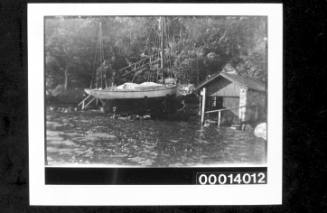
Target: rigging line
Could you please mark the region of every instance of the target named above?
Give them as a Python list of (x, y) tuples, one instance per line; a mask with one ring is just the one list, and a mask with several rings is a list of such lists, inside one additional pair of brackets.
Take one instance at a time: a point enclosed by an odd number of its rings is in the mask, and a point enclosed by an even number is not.
[(103, 77), (102, 62), (101, 64), (102, 60), (102, 50), (103, 52), (102, 47), (102, 24), (100, 21), (99, 28), (99, 50), (100, 64), (101, 70), (100, 68), (101, 84), (101, 89), (103, 86)]
[(94, 55), (91, 67), (92, 72), (91, 76), (91, 80), (90, 87), (91, 89), (94, 85), (94, 89), (97, 85), (96, 86), (97, 76), (96, 70), (97, 68), (98, 52), (98, 37), (97, 35), (98, 33), (95, 34), (96, 37), (94, 41), (95, 41), (95, 44)]
[(95, 76), (96, 86), (98, 87), (100, 82), (99, 81), (98, 77), (99, 77), (97, 72), (98, 66), (99, 68), (100, 55), (99, 55), (100, 53), (98, 40), (97, 39), (96, 46), (96, 54), (95, 69)]
[(169, 69), (167, 70), (168, 74), (168, 77), (171, 77), (170, 68), (171, 70), (171, 60), (170, 53), (169, 42), (170, 38), (168, 29), (168, 25), (166, 19), (165, 20), (163, 30), (163, 40), (165, 36), (166, 38), (167, 39), (163, 41), (167, 41), (164, 43), (166, 47), (168, 50), (167, 58), (169, 67), (168, 67)]
[(164, 35), (166, 35), (166, 47), (168, 51), (167, 52), (168, 68), (168, 77), (170, 78), (172, 77), (171, 70), (172, 65), (171, 60), (172, 56), (171, 58), (171, 49), (169, 45), (169, 43), (171, 39), (169, 32), (169, 25), (166, 23), (169, 21), (165, 22)]
[(150, 59), (149, 70), (151, 74), (152, 72), (151, 68), (152, 70), (154, 63), (152, 62), (156, 59), (155, 58), (153, 55), (153, 44), (152, 39), (154, 39), (154, 44), (156, 43), (155, 40), (156, 40), (155, 37), (152, 36), (153, 34), (151, 30), (150, 43), (149, 41), (150, 45), (150, 49), (151, 53)]
[[(172, 48), (168, 47), (169, 52), (168, 55), (169, 61), (168, 59), (169, 63), (169, 69), (170, 69), (168, 73), (169, 77), (173, 78), (171, 77), (173, 77), (171, 72), (172, 64), (171, 49)], [(168, 24), (165, 29), (166, 30), (167, 42), (169, 45), (169, 41), (171, 40), (171, 38), (169, 34), (169, 30), (167, 33), (168, 28)]]
[(97, 52), (95, 51), (97, 51), (95, 47), (93, 58), (91, 65), (91, 72), (92, 70), (91, 75), (90, 89), (91, 88), (93, 87), (93, 83), (95, 74), (94, 68), (95, 69), (96, 54)]
[(159, 62), (157, 68), (157, 81), (159, 80), (160, 76), (161, 69), (160, 68), (161, 55), (161, 51), (159, 50), (161, 50), (160, 46), (161, 42), (161, 29), (162, 31), (161, 23), (161, 19), (157, 20), (159, 21), (158, 29), (156, 34), (157, 36), (157, 41), (158, 41), (157, 45), (156, 49), (157, 47), (157, 57), (159, 60)]
[(101, 27), (100, 30), (100, 52), (101, 56), (100, 54), (101, 60), (102, 62), (104, 59), (104, 53), (103, 44), (103, 40), (102, 35), (103, 37), (102, 26), (102, 22), (100, 26)]
[[(159, 38), (160, 40), (159, 33), (158, 35), (159, 29), (155, 34), (154, 41), (155, 39), (155, 53), (156, 61), (159, 57), (159, 48), (160, 42)], [(158, 82), (159, 77), (158, 75), (159, 69), (158, 71), (159, 67), (157, 65), (156, 70), (156, 81)]]
[(165, 63), (164, 56), (164, 31), (165, 17), (163, 17), (161, 21), (162, 21), (161, 32), (161, 45), (160, 43), (161, 47), (160, 45), (161, 55), (161, 66), (160, 66), (162, 70), (161, 71), (161, 75), (162, 75), (161, 77), (163, 80), (164, 83), (164, 61)]
[[(102, 65), (104, 62), (104, 53), (103, 44), (102, 35), (102, 31), (101, 29), (101, 33), (100, 48), (101, 59)], [(105, 75), (104, 65), (103, 65), (103, 69), (101, 69), (102, 73), (103, 83), (102, 82), (102, 87), (105, 86), (106, 86), (106, 82)]]
[[(103, 32), (102, 27), (101, 29), (101, 50), (102, 48), (101, 52), (102, 56), (102, 60), (103, 62), (105, 61), (104, 50), (103, 34)], [(104, 81), (105, 87), (107, 87), (106, 73), (106, 69), (103, 69)]]

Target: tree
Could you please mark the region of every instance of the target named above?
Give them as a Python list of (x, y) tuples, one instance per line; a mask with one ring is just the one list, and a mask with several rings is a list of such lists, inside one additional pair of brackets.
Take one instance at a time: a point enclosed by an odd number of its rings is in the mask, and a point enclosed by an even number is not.
[[(96, 38), (94, 34), (95, 28), (93, 20), (90, 20), (82, 18), (74, 18), (66, 19), (62, 17), (58, 18), (46, 18), (45, 41), (45, 50), (48, 58), (52, 58), (49, 63), (55, 63), (56, 65), (50, 72), (54, 75), (59, 75), (64, 77), (56, 79), (62, 79), (66, 89), (68, 88), (73, 79), (80, 75), (84, 75), (90, 70), (92, 63), (91, 58), (92, 49), (94, 49), (95, 43), (94, 39)], [(48, 67), (46, 62), (46, 68)]]
[[(266, 17), (224, 16), (210, 16), (206, 17), (190, 16), (188, 17), (166, 17), (164, 22), (165, 58), (166, 75), (174, 75), (182, 83), (192, 83), (197, 84), (209, 75), (219, 72), (228, 63), (236, 68), (239, 74), (265, 81), (267, 74), (266, 62), (267, 52), (267, 22)], [(99, 23), (102, 23), (104, 58), (110, 60), (112, 56), (116, 57), (115, 65), (117, 69), (137, 61), (144, 55), (158, 54), (160, 33), (157, 17), (113, 17), (109, 16), (101, 17), (61, 17), (46, 17), (45, 24), (46, 78), (48, 87), (54, 87), (59, 84), (63, 84), (65, 88), (74, 87), (88, 87), (97, 67), (103, 62), (98, 57), (97, 43), (99, 32)], [(123, 77), (117, 72), (117, 82), (121, 83), (129, 81), (131, 77)], [(145, 74), (140, 74), (140, 79), (146, 79)]]

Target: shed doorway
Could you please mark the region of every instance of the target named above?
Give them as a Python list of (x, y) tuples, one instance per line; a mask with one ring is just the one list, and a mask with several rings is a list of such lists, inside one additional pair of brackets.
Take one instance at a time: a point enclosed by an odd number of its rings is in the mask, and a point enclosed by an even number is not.
[[(239, 122), (239, 108), (240, 100), (238, 96), (209, 96), (207, 100), (208, 100), (206, 106), (206, 111), (208, 111), (220, 109), (230, 109), (222, 111), (221, 116), (222, 116), (221, 120), (221, 124), (225, 126), (230, 126), (234, 124), (238, 124)], [(213, 113), (214, 114), (211, 114), (207, 115), (207, 119), (213, 120), (217, 120), (217, 115)]]
[(207, 97), (206, 107), (206, 111), (221, 109), (223, 108), (223, 97), (219, 96), (211, 96)]
[(240, 103), (239, 98), (240, 97), (234, 96), (209, 96), (207, 102), (206, 106), (206, 110), (226, 109), (232, 109), (233, 112), (235, 112), (235, 115), (238, 115), (238, 108)]

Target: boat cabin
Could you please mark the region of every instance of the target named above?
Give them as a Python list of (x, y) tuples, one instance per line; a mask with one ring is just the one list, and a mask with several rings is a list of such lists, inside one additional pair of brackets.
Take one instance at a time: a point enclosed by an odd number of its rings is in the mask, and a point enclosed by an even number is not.
[(254, 124), (260, 121), (266, 120), (266, 87), (263, 83), (253, 79), (243, 77), (234, 72), (227, 72), (223, 71), (210, 77), (198, 85), (195, 90), (197, 92), (201, 94), (201, 122), (203, 123), (205, 119), (218, 119), (217, 121), (218, 125), (222, 124), (229, 125), (237, 124), (247, 122)]

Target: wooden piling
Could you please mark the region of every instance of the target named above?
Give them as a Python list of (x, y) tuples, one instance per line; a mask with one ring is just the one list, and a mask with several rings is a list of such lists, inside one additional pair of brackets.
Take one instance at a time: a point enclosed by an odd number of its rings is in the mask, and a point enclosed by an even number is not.
[(204, 87), (201, 92), (202, 101), (201, 108), (201, 125), (202, 125), (204, 124), (205, 112), (206, 94), (206, 88)]
[(217, 125), (218, 128), (220, 128), (221, 122), (221, 111), (218, 111)]

